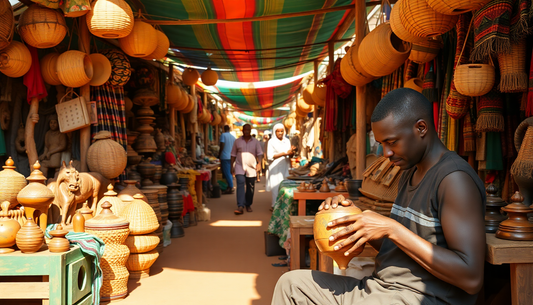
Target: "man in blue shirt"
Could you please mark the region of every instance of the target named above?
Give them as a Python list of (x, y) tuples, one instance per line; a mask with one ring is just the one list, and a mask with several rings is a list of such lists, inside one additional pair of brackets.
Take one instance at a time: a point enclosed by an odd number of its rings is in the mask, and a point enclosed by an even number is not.
[(219, 158), (221, 163), (222, 173), (228, 184), (228, 189), (223, 194), (232, 194), (234, 191), (233, 181), (233, 177), (231, 173), (231, 153), (233, 145), (236, 139), (229, 131), (230, 129), (228, 125), (224, 125), (224, 132), (220, 137), (220, 143)]

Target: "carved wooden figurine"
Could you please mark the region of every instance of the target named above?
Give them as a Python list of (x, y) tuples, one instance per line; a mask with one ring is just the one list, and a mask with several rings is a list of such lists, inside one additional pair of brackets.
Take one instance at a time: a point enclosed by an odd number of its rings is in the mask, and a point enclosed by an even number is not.
[(41, 170), (46, 178), (47, 177), (49, 168), (59, 168), (61, 165), (61, 153), (67, 149), (67, 135), (60, 132), (58, 123), (57, 116), (53, 116), (50, 121), (49, 124), (50, 129), (46, 132), (45, 137), (45, 146), (43, 154), (39, 155), (39, 159), (41, 166)]

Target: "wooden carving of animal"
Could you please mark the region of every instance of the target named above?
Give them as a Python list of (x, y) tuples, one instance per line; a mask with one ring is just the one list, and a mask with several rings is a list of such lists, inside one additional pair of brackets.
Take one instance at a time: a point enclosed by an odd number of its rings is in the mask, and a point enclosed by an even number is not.
[[(63, 227), (70, 224), (75, 211), (86, 201), (91, 209), (95, 212), (99, 199), (103, 197), (106, 190), (105, 186), (109, 185), (110, 181), (97, 172), (81, 173), (76, 170), (72, 164), (71, 160), (68, 166), (63, 161), (57, 177), (56, 181), (51, 182), (46, 186), (51, 189), (55, 195), (53, 206), (56, 211), (50, 219), (57, 222), (60, 220)], [(61, 215), (60, 219), (56, 214), (58, 209)]]

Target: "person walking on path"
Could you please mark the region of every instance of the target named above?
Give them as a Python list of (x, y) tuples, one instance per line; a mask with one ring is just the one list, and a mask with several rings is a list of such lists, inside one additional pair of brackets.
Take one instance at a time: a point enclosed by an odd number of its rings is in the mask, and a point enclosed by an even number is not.
[(257, 139), (251, 137), (251, 125), (246, 123), (243, 127), (243, 136), (236, 140), (231, 151), (231, 162), (232, 168), (231, 173), (235, 175), (237, 182), (237, 209), (234, 211), (236, 215), (242, 214), (245, 207), (247, 212), (252, 212), (251, 206), (253, 201), (255, 181), (257, 175), (260, 170), (260, 166), (263, 155), (263, 152)]
[(231, 194), (234, 192), (233, 177), (231, 171), (232, 166), (231, 155), (232, 148), (235, 141), (235, 137), (230, 133), (230, 129), (228, 125), (224, 125), (224, 132), (220, 137), (220, 146), (218, 159), (219, 157), (221, 164), (222, 173), (228, 184), (228, 187), (224, 194)]
[(270, 165), (267, 178), (266, 191), (271, 191), (272, 195), (271, 211), (273, 210), (277, 197), (280, 183), (289, 175), (290, 159), (294, 154), (295, 147), (291, 146), (290, 140), (285, 137), (285, 127), (279, 123), (274, 126), (273, 131), (274, 137), (268, 142), (267, 159)]

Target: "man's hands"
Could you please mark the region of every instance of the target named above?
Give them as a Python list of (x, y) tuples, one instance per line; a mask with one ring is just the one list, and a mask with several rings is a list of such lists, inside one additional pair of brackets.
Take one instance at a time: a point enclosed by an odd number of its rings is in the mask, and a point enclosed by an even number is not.
[(324, 209), (326, 210), (330, 208), (336, 208), (340, 204), (343, 206), (349, 206), (354, 204), (351, 200), (347, 200), (343, 195), (338, 195), (333, 197), (329, 197), (319, 206), (318, 210), (320, 211)]

